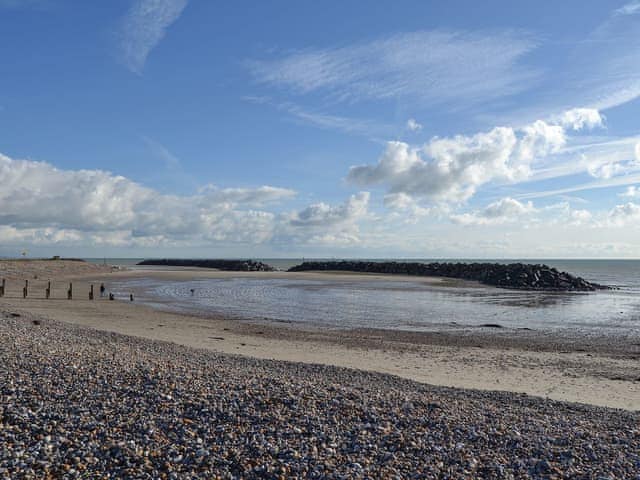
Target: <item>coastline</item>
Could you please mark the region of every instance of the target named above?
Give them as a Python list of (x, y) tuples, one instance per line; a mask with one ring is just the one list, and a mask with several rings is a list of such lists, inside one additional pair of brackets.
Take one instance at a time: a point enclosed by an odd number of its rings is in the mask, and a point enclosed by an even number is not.
[[(477, 329), (473, 331), (420, 333), (368, 329), (329, 331), (315, 328), (250, 322), (218, 317), (166, 312), (133, 302), (86, 299), (89, 281), (96, 282), (150, 276), (166, 278), (205, 278), (224, 275), (282, 276), (282, 272), (244, 274), (187, 269), (169, 270), (137, 270), (113, 271), (91, 267), (92, 271), (59, 273), (54, 286), (54, 300), (45, 300), (34, 294), (26, 299), (20, 298), (17, 281), (11, 284), (6, 297), (0, 299), (0, 307), (3, 311), (36, 316), (110, 332), (175, 343), (222, 353), (238, 354), (257, 358), (330, 365), (391, 374), (424, 383), (449, 387), (514, 392), (545, 398), (632, 410), (640, 410), (640, 383), (637, 369), (640, 347), (636, 342), (604, 337), (600, 338), (560, 337), (542, 332), (495, 329)], [(78, 294), (72, 301), (63, 300), (63, 282), (72, 281)], [(420, 280), (437, 287), (455, 288), (455, 283), (427, 277)], [(326, 280), (328, 273), (301, 273), (289, 275), (319, 275)], [(44, 279), (41, 274), (34, 281), (33, 292)], [(379, 276), (357, 274), (359, 278), (375, 278)]]

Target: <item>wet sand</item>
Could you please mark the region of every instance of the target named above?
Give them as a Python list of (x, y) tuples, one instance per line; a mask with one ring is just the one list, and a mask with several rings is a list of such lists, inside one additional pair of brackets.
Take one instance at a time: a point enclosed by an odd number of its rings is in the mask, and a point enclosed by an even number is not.
[[(383, 277), (378, 275), (319, 273), (234, 273), (191, 269), (113, 271), (99, 266), (57, 268), (53, 284), (52, 299), (44, 300), (47, 271), (26, 263), (10, 279), (6, 296), (0, 299), (0, 309), (6, 312), (23, 313), (107, 331), (165, 341), (218, 352), (239, 354), (259, 358), (332, 365), (386, 373), (434, 385), (525, 393), (546, 398), (640, 411), (640, 346), (631, 339), (600, 337), (559, 337), (541, 332), (483, 328), (452, 333), (419, 333), (382, 330), (333, 330), (247, 322), (213, 316), (202, 316), (164, 312), (129, 301), (88, 300), (89, 281), (94, 284), (97, 298), (99, 283), (134, 277), (151, 277), (169, 279), (215, 278), (234, 276), (305, 278), (340, 279), (346, 275), (360, 279)], [(458, 282), (436, 278), (412, 278), (435, 288), (455, 288)], [(22, 279), (35, 276), (30, 282), (30, 293), (27, 299), (22, 298)], [(68, 281), (74, 282), (74, 300), (65, 300)], [(399, 276), (384, 276), (385, 280), (407, 280)], [(0, 277), (4, 274), (0, 261)]]

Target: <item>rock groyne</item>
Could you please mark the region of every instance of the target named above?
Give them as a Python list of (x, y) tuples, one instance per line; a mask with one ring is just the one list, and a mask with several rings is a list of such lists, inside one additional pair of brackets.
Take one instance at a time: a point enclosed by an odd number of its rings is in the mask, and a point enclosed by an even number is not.
[(229, 271), (275, 271), (274, 267), (259, 261), (249, 260), (212, 259), (211, 259), (148, 259), (140, 262), (136, 265), (165, 266), (176, 266), (193, 267), (208, 268)]
[(508, 264), (486, 263), (437, 263), (398, 262), (342, 261), (313, 261), (300, 264), (289, 269), (290, 272), (313, 271), (343, 271), (388, 274), (397, 274), (421, 276), (432, 276), (454, 278), (477, 281), (487, 285), (511, 289), (549, 291), (593, 291), (605, 289), (609, 287), (590, 282), (584, 279), (542, 264), (530, 264), (516, 263)]

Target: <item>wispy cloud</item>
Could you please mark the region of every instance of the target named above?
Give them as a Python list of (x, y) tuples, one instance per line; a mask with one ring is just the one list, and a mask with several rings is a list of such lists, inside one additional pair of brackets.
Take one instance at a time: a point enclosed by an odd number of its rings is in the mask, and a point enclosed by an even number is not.
[(632, 1), (615, 10), (615, 15), (632, 15), (640, 13), (640, 1)]
[(165, 36), (167, 28), (178, 19), (189, 0), (134, 0), (133, 4), (123, 19), (119, 31), (119, 48), (122, 61), (134, 73), (141, 74), (149, 54)]
[(640, 13), (640, 1), (633, 1), (614, 11), (584, 41), (579, 42), (571, 57), (569, 64), (571, 76), (568, 80), (575, 89), (584, 97), (581, 103), (589, 105), (600, 110), (606, 110), (633, 101), (640, 96), (640, 24), (634, 16)]
[(574, 192), (598, 189), (625, 186), (640, 183), (640, 173), (627, 175), (579, 184), (559, 189), (547, 190), (522, 194), (515, 196), (520, 199), (530, 199), (557, 196)]
[(363, 99), (384, 99), (407, 97), (429, 104), (456, 102), (480, 102), (516, 93), (529, 87), (539, 73), (521, 63), (522, 58), (536, 47), (536, 41), (526, 33), (514, 31), (472, 33), (449, 31), (421, 31), (410, 33), (403, 33), (369, 42), (357, 43), (349, 46), (299, 51), (268, 60), (251, 60), (246, 64), (259, 82), (291, 90), (299, 95), (318, 91), (337, 100), (355, 101)]
[(248, 102), (270, 106), (288, 114), (298, 121), (307, 124), (320, 128), (340, 131), (348, 134), (361, 135), (373, 140), (390, 135), (395, 130), (392, 125), (378, 122), (373, 120), (335, 115), (317, 111), (307, 110), (291, 102), (277, 102), (268, 97), (244, 96), (243, 100)]

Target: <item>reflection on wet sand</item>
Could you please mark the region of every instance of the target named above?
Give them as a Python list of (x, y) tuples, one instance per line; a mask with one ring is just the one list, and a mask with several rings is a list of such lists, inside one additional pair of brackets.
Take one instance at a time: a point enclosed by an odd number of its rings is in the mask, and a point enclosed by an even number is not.
[(640, 321), (637, 316), (640, 303), (636, 295), (624, 290), (586, 294), (513, 291), (464, 283), (451, 287), (446, 284), (384, 278), (358, 279), (286, 278), (257, 278), (231, 275), (227, 277), (176, 281), (153, 278), (138, 278), (119, 282), (114, 288), (124, 291), (136, 290), (136, 300), (166, 309), (196, 313), (214, 313), (243, 319), (265, 321), (279, 321), (336, 328), (373, 328), (420, 331), (448, 330), (489, 325), (515, 329), (530, 328), (540, 329), (577, 328), (618, 329), (623, 327), (640, 335)]

